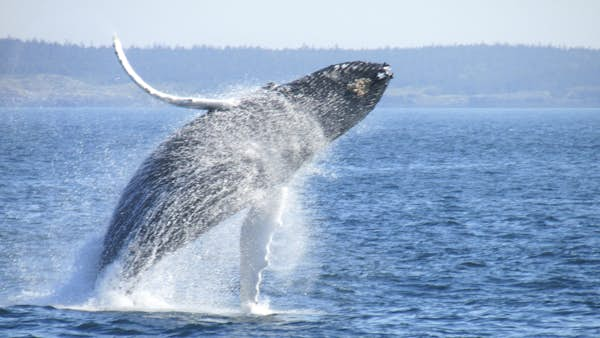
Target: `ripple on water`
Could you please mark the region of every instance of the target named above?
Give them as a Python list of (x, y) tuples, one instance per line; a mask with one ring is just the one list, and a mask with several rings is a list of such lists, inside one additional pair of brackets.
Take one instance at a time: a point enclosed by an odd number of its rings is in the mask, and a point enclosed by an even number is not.
[[(238, 244), (225, 230), (213, 239), (224, 243), (221, 250), (200, 245), (171, 260), (151, 283), (185, 280), (194, 282), (171, 289), (157, 287), (153, 298), (181, 297), (188, 312), (153, 312), (143, 306), (125, 311), (90, 306), (85, 297), (75, 306), (65, 308), (14, 304), (54, 304), (40, 301), (78, 272), (77, 265), (86, 265), (79, 250), (92, 235), (100, 239), (121, 190), (146, 154), (171, 131), (192, 117), (189, 112), (176, 110), (80, 109), (1, 111), (7, 118), (0, 121), (0, 239), (0, 330), (8, 336), (344, 336), (458, 336), (463, 337), (600, 336), (600, 229), (600, 137), (600, 110), (556, 110), (482, 109), (424, 110), (378, 109), (356, 129), (340, 139), (307, 171), (297, 204), (306, 213), (305, 254), (295, 268), (283, 273), (289, 260), (281, 260), (273, 271), (267, 271), (264, 294), (268, 299), (268, 314), (242, 314), (230, 300), (236, 300), (236, 269), (199, 268), (200, 255), (216, 258), (234, 254)], [(199, 284), (210, 279), (223, 282), (224, 288), (203, 293)], [(279, 246), (297, 248), (294, 235), (280, 238)], [(174, 265), (189, 267), (177, 275), (165, 273)], [(66, 286), (81, 291), (82, 276)], [(226, 296), (225, 305), (210, 307), (212, 300)]]

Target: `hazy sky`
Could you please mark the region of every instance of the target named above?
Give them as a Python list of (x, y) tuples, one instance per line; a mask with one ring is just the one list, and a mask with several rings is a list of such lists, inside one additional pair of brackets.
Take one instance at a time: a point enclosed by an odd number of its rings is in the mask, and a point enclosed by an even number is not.
[(167, 45), (257, 46), (275, 48), (307, 46), (322, 47), (369, 48), (389, 46), (396, 47), (481, 43), (499, 43), (550, 44), (555, 46), (600, 48), (600, 0), (454, 0), (388, 1), (378, 0), (356, 1), (297, 0), (293, 1), (275, 0), (144, 1), (28, 0), (0, 0), (0, 37), (35, 38), (51, 41), (104, 45), (110, 44), (113, 33), (118, 33), (125, 45), (147, 46), (156, 43)]

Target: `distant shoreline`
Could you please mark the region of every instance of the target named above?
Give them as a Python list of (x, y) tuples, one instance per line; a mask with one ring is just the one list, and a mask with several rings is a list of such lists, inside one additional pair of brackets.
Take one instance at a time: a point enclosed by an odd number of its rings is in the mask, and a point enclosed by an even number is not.
[[(381, 105), (422, 107), (600, 107), (600, 50), (580, 48), (562, 48), (542, 46), (470, 45), (459, 46), (357, 50), (308, 48), (273, 50), (250, 47), (216, 48), (207, 47), (187, 48), (171, 48), (159, 47), (147, 49), (132, 48), (128, 51), (131, 61), (142, 77), (156, 88), (177, 94), (196, 95), (225, 94), (257, 87), (271, 81), (283, 83), (331, 64), (357, 59), (391, 64), (395, 74)], [(132, 84), (120, 68), (111, 48), (6, 39), (0, 40), (0, 107), (23, 106), (148, 106), (160, 104), (145, 95)]]

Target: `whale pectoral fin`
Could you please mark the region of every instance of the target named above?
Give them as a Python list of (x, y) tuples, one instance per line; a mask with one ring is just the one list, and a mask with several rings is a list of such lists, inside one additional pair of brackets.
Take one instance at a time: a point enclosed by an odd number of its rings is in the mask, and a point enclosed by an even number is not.
[(243, 308), (249, 309), (258, 303), (263, 270), (269, 265), (269, 255), (270, 247), (273, 235), (276, 229), (281, 223), (282, 193), (281, 190), (272, 197), (251, 208), (241, 229), (240, 240), (240, 300)]
[(113, 46), (118, 59), (121, 65), (125, 71), (133, 81), (138, 86), (152, 96), (168, 103), (178, 106), (197, 109), (216, 110), (227, 110), (233, 108), (236, 104), (236, 102), (232, 100), (221, 100), (192, 97), (180, 97), (162, 92), (154, 88), (147, 83), (138, 75), (130, 64), (123, 50), (121, 42), (116, 35), (113, 38)]

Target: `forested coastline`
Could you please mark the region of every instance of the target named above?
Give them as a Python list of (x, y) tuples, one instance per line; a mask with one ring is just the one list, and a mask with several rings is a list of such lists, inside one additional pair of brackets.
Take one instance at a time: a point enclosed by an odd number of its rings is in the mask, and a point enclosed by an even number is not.
[[(386, 62), (392, 65), (395, 76), (382, 103), (387, 105), (420, 106), (489, 106), (600, 107), (600, 50), (576, 48), (570, 49), (544, 46), (467, 45), (463, 46), (436, 46), (417, 48), (392, 48), (361, 50), (307, 48), (274, 50), (251, 47), (235, 47), (217, 48), (202, 46), (191, 48), (170, 48), (158, 46), (151, 48), (128, 48), (127, 53), (135, 69), (150, 83), (160, 89), (180, 94), (197, 94), (218, 96), (271, 81), (282, 82), (293, 79), (333, 63), (355, 60)], [(120, 68), (110, 47), (87, 47), (82, 45), (49, 43), (41, 41), (24, 41), (6, 38), (0, 41), (0, 106), (72, 106), (155, 105), (160, 104), (148, 98), (132, 84)]]

